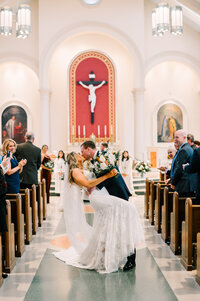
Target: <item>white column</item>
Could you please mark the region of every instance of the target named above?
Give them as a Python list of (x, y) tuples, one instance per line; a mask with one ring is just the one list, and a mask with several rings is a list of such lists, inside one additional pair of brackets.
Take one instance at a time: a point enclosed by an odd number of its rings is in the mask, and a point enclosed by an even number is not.
[(134, 89), (133, 91), (135, 102), (135, 124), (134, 131), (135, 143), (134, 141), (135, 148), (135, 152), (134, 157), (137, 159), (142, 160), (146, 160), (146, 149), (145, 140), (144, 125), (145, 121), (144, 116), (144, 89)]
[(41, 137), (40, 139), (41, 145), (46, 144), (47, 144), (50, 149), (50, 90), (46, 89), (40, 89), (40, 100), (41, 108), (40, 112), (41, 120)]

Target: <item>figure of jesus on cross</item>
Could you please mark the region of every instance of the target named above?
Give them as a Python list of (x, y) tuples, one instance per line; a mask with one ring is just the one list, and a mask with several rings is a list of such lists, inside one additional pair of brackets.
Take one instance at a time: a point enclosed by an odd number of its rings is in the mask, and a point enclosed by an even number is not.
[[(101, 87), (105, 84), (107, 84), (107, 82), (105, 80), (101, 81), (94, 81), (95, 77), (95, 75), (93, 71), (91, 71), (89, 75), (90, 81), (78, 81), (77, 84), (79, 84), (83, 87), (89, 90), (88, 102), (89, 100), (91, 107), (91, 122), (93, 125), (94, 121), (94, 110), (96, 103), (96, 95), (95, 93), (96, 89), (100, 88)], [(96, 85), (98, 86), (95, 86)]]

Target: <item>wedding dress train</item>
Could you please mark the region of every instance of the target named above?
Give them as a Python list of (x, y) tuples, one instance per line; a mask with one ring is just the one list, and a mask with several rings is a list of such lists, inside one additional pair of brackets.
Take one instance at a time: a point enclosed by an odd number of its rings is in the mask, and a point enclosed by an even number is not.
[(67, 190), (67, 196), (64, 205), (64, 211), (67, 233), (73, 247), (54, 253), (55, 256), (67, 264), (86, 269), (92, 269), (96, 270), (100, 273), (109, 273), (117, 271), (122, 266), (126, 263), (128, 255), (133, 254), (137, 245), (144, 241), (143, 229), (142, 228), (136, 207), (131, 203), (114, 196), (109, 195), (106, 189), (98, 190), (94, 190), (89, 197), (90, 202), (95, 211), (94, 216), (93, 227), (90, 227), (86, 222), (84, 213), (80, 187), (75, 184), (69, 184)]

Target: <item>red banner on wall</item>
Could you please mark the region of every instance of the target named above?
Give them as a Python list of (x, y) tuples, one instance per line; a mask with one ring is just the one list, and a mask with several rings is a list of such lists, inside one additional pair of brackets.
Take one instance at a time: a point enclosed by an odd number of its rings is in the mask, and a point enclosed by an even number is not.
[[(73, 62), (70, 69), (70, 133), (71, 141), (78, 141), (79, 137), (83, 140), (84, 136), (87, 140), (92, 134), (104, 140), (107, 136), (107, 140), (115, 141), (115, 106), (114, 83), (114, 68), (110, 60), (104, 55), (97, 52), (91, 51), (79, 55)], [(104, 81), (107, 81), (103, 85), (95, 90), (96, 104), (94, 109), (93, 122), (91, 116), (91, 104), (89, 101), (89, 96), (90, 92), (88, 88), (89, 84), (93, 84), (93, 87), (96, 87)], [(78, 83), (80, 80), (86, 86), (84, 87)]]

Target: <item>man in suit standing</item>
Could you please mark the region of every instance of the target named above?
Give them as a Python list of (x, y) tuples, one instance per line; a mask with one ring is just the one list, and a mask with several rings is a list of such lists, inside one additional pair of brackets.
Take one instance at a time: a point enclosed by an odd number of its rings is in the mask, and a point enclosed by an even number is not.
[(184, 172), (191, 174), (197, 173), (197, 183), (196, 196), (196, 200), (192, 203), (195, 204), (199, 205), (200, 203), (200, 148), (196, 148), (195, 150), (194, 148), (193, 156), (191, 162), (191, 164), (187, 164), (183, 165)]
[(177, 150), (176, 154), (174, 157), (171, 168), (171, 172), (170, 176), (171, 182), (171, 188), (176, 191), (178, 192), (179, 196), (189, 196), (193, 195), (194, 191), (192, 187), (192, 183), (191, 176), (183, 170), (183, 169), (182, 165), (185, 164), (190, 163), (192, 158), (193, 152), (193, 150), (187, 142), (187, 136), (185, 131), (181, 129), (181, 130), (176, 131), (174, 137), (174, 145)]
[(27, 164), (25, 165), (21, 174), (21, 182), (20, 186), (22, 189), (29, 188), (31, 189), (33, 184), (38, 184), (38, 169), (40, 168), (41, 164), (41, 149), (33, 145), (34, 139), (35, 138), (33, 133), (31, 132), (27, 132), (25, 136), (25, 143), (24, 143), (17, 145), (17, 149), (15, 155), (18, 161), (20, 161), (23, 157), (23, 159), (27, 159)]

